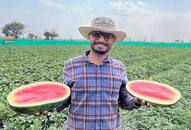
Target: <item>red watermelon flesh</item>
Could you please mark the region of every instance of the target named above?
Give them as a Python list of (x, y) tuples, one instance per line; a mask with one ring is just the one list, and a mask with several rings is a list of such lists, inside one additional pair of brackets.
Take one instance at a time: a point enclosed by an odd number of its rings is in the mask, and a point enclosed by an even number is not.
[(164, 100), (171, 100), (175, 94), (175, 92), (169, 89), (163, 87), (162, 85), (158, 84), (154, 84), (150, 82), (135, 82), (131, 84), (130, 89), (132, 89), (132, 90), (137, 92), (137, 94), (144, 95), (148, 97), (159, 99)]
[(152, 81), (142, 80), (136, 80), (132, 81), (131, 80), (128, 84), (127, 82), (126, 88), (129, 93), (138, 98), (155, 104), (166, 105), (168, 105), (176, 103), (181, 97), (181, 95), (179, 91), (172, 87), (168, 85)]
[(38, 85), (37, 83), (37, 85), (30, 88), (30, 87), (26, 89), (24, 89), (15, 93), (15, 102), (18, 104), (23, 104), (23, 103), (25, 104), (38, 102), (49, 101), (50, 99), (53, 100), (63, 96), (64, 95), (66, 95), (67, 91), (64, 90), (63, 87), (55, 84), (42, 84)]

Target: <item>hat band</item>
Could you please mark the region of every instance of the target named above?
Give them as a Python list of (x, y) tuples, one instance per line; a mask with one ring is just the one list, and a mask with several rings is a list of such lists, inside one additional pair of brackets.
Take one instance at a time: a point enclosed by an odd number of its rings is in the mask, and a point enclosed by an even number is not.
[(92, 25), (93, 28), (95, 28), (107, 31), (115, 31), (115, 28), (110, 26), (111, 25), (108, 25), (104, 24), (106, 25), (101, 24), (103, 25), (99, 24), (101, 25), (97, 24), (96, 25)]

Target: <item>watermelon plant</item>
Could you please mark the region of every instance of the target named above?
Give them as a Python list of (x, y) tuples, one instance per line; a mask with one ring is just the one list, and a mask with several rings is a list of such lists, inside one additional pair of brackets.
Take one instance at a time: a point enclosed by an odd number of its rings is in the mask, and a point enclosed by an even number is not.
[[(139, 130), (187, 130), (191, 129), (191, 90), (191, 59), (190, 61), (191, 54), (191, 50), (186, 48), (182, 49), (178, 48), (150, 47), (145, 47), (121, 46), (115, 45), (109, 54), (113, 57), (120, 60), (125, 64), (126, 68), (127, 76), (129, 80), (151, 80), (170, 85), (181, 92), (182, 98), (176, 104), (164, 107), (142, 107), (139, 109), (132, 111), (119, 110), (122, 120), (122, 129)], [(48, 112), (48, 114), (43, 116), (38, 116), (18, 113), (10, 109), (6, 99), (9, 93), (13, 90), (21, 86), (36, 82), (50, 81), (55, 82), (61, 82), (61, 76), (63, 69), (63, 62), (69, 58), (83, 54), (90, 46), (16, 46), (12, 46), (8, 49), (2, 46), (0, 48), (0, 129), (14, 130), (23, 129), (39, 129), (44, 130), (61, 129), (65, 129), (65, 122), (68, 110), (68, 107), (59, 112)]]

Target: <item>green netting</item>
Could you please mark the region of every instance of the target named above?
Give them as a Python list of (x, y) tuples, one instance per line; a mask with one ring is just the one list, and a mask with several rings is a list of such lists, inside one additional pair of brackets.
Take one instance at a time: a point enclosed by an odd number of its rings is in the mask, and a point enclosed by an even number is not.
[(170, 47), (185, 48), (191, 48), (191, 43), (180, 43), (166, 42), (142, 42), (138, 41), (140, 42), (134, 42), (136, 41), (130, 42), (126, 41), (124, 42), (120, 42), (116, 43), (119, 45), (123, 45), (136, 46), (149, 46), (164, 47)]
[[(79, 40), (28, 40), (24, 39), (26, 40), (18, 40), (11, 42), (10, 42), (5, 45), (12, 45), (16, 46), (20, 45), (24, 46), (22, 45), (89, 45), (90, 42), (86, 40), (87, 41)], [(116, 43), (117, 45), (121, 45), (138, 46), (148, 46), (165, 47), (169, 47), (186, 48), (191, 48), (191, 43), (179, 43), (167, 42), (169, 43), (165, 42), (145, 42), (137, 41), (139, 42), (133, 41), (124, 41)]]
[(15, 45), (13, 46), (17, 45), (15, 46), (20, 45), (88, 45), (89, 43), (88, 41), (72, 40), (18, 40), (14, 41), (8, 44), (11, 45)]
[(0, 46), (3, 45), (4, 45), (4, 40), (2, 39), (0, 39)]

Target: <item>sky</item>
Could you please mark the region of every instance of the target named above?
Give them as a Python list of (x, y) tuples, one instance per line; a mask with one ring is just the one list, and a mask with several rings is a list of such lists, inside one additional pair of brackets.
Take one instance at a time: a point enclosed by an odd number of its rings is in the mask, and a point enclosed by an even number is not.
[[(78, 30), (79, 26), (90, 26), (92, 19), (96, 17), (103, 16), (112, 18), (115, 22), (117, 30), (120, 30), (126, 32), (128, 36), (127, 38), (133, 40), (161, 41), (167, 41), (183, 40), (186, 42), (191, 42), (191, 0), (29, 0), (18, 0), (20, 1), (12, 0), (0, 0), (0, 30), (6, 24), (15, 21), (21, 22), (25, 25), (24, 34), (26, 35), (30, 33), (41, 35), (46, 31), (55, 31), (59, 34), (59, 38), (64, 38), (83, 39)], [(3, 34), (1, 30), (0, 36)]]

